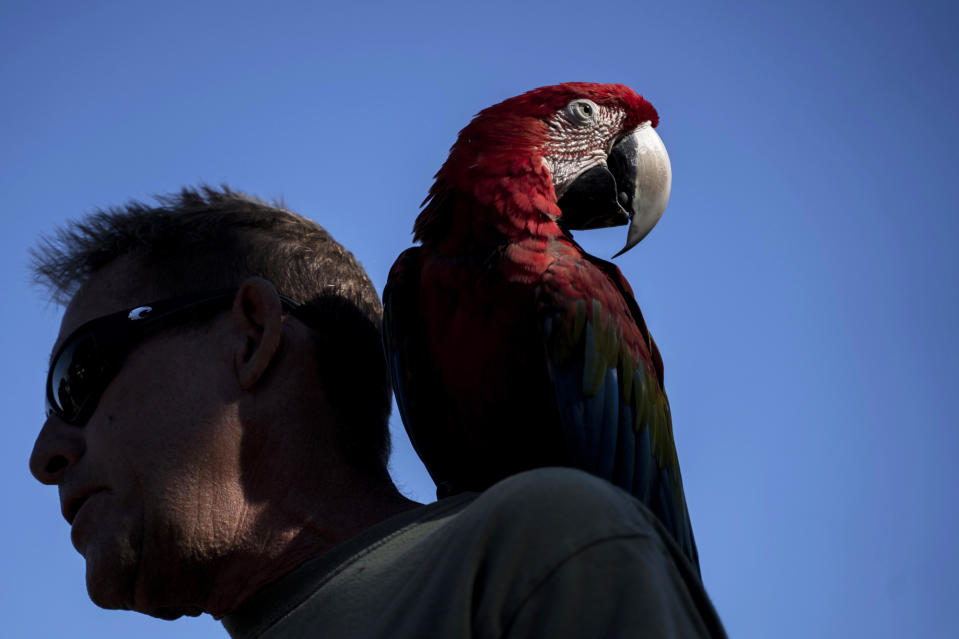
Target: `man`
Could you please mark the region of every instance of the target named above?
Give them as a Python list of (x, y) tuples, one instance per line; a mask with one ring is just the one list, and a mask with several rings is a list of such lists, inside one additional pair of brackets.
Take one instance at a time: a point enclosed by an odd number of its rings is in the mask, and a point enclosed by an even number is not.
[(355, 259), (314, 222), (234, 191), (203, 188), (160, 199), (155, 208), (137, 203), (97, 213), (65, 229), (34, 252), (34, 273), (66, 307), (47, 382), (48, 414), (30, 458), (31, 472), (43, 483), (57, 485), (74, 546), (84, 557), (90, 598), (102, 607), (130, 609), (166, 619), (206, 612), (220, 618), (234, 637), (723, 636), (722, 628), (695, 573), (652, 515), (624, 492), (575, 470), (545, 469), (509, 478), (480, 495), (462, 494), (423, 507), (400, 496), (386, 472), (390, 391), (379, 335), (380, 305), (373, 287)]

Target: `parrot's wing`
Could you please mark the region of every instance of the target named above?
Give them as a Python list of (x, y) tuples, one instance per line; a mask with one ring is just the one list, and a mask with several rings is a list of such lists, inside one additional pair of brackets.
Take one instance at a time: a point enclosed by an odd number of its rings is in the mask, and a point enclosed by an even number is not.
[[(383, 333), (384, 349), (389, 369), (394, 396), (404, 424), (410, 424), (409, 387), (411, 383), (415, 385), (416, 381), (409, 373), (411, 369), (408, 360), (422, 350), (413, 345), (423, 342), (417, 338), (420, 327), (416, 310), (420, 277), (420, 248), (412, 248), (403, 252), (398, 258), (391, 269), (383, 295), (384, 301)], [(413, 445), (422, 458), (421, 446), (414, 440)], [(430, 370), (429, 366), (420, 366), (419, 370)], [(411, 441), (414, 435), (410, 432)]]
[(449, 395), (443, 392), (444, 385), (435, 362), (431, 361), (428, 345), (429, 326), (420, 315), (421, 278), (423, 263), (421, 247), (414, 247), (403, 252), (396, 261), (390, 271), (384, 293), (383, 342), (396, 403), (412, 445), (436, 484), (439, 498), (451, 493), (449, 465), (459, 458), (453, 453), (464, 449), (461, 421)]
[(673, 436), (668, 401), (662, 387), (662, 360), (648, 333), (639, 308), (625, 279), (614, 265), (595, 258), (558, 258), (543, 276), (537, 297), (548, 361), (567, 447), (574, 464), (613, 482), (643, 501), (660, 519), (697, 568), (698, 558), (687, 509)]

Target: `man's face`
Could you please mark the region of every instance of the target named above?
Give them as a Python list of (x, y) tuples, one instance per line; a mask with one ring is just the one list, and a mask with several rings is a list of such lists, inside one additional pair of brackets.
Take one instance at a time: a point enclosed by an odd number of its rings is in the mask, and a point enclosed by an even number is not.
[[(116, 376), (108, 383), (86, 425), (72, 426), (53, 416), (46, 420), (30, 457), (31, 470), (41, 482), (58, 485), (64, 516), (72, 520), (71, 541), (86, 560), (87, 587), (92, 600), (102, 607), (131, 609), (170, 618), (184, 614), (199, 614), (216, 569), (245, 525), (239, 461), (241, 437), (234, 418), (236, 393), (228, 338), (221, 329), (230, 322), (225, 312), (208, 327), (189, 332), (166, 330), (131, 348)], [(79, 291), (64, 314), (57, 346), (85, 321), (153, 300), (128, 298), (122, 292), (123, 259), (103, 269)]]

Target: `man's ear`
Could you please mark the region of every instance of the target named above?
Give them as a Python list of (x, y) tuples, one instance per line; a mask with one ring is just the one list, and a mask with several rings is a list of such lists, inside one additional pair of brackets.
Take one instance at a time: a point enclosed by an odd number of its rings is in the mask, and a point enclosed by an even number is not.
[(279, 294), (272, 283), (260, 277), (250, 277), (242, 283), (234, 299), (231, 313), (234, 326), (241, 338), (237, 345), (234, 362), (238, 381), (244, 390), (249, 390), (264, 376), (279, 349), (282, 333), (282, 310)]

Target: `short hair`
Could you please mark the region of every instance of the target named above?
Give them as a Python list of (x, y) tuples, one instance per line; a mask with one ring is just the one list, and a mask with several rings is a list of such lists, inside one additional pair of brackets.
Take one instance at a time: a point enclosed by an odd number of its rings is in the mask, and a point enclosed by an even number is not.
[(48, 289), (56, 303), (65, 304), (96, 272), (119, 257), (129, 255), (145, 268), (150, 281), (131, 281), (141, 295), (156, 299), (239, 286), (247, 277), (260, 276), (272, 282), (281, 293), (307, 305), (321, 381), (337, 422), (337, 441), (346, 463), (376, 481), (388, 478), (387, 464), (390, 448), (388, 421), (391, 405), (391, 388), (381, 341), (382, 306), (372, 282), (354, 256), (317, 223), (284, 208), (281, 202), (271, 204), (225, 186), (217, 189), (205, 185), (156, 198), (156, 207), (133, 200), (120, 207), (99, 209), (41, 239), (30, 255), (34, 282)]

